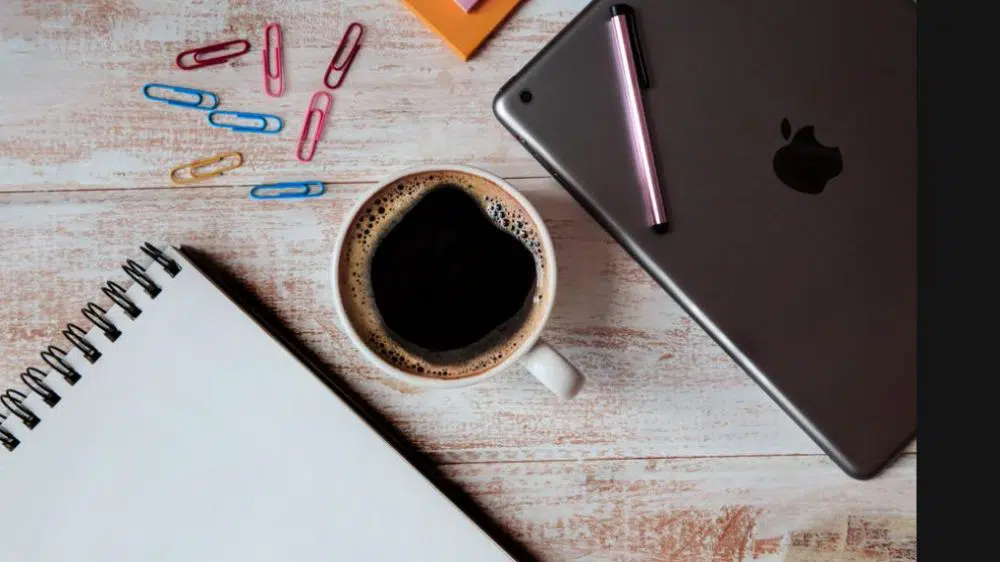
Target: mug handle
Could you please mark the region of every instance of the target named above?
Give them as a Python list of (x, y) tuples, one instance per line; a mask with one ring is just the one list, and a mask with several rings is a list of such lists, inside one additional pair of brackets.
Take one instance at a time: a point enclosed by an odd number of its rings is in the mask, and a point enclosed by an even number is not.
[(571, 399), (577, 395), (584, 385), (585, 380), (583, 376), (575, 367), (553, 348), (543, 340), (539, 339), (532, 349), (522, 357), (521, 361), (534, 376), (550, 390), (562, 399)]

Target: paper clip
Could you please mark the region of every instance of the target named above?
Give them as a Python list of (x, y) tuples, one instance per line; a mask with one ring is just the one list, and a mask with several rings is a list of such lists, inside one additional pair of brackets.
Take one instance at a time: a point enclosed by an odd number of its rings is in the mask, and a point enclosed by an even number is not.
[[(280, 132), (283, 128), (283, 122), (279, 117), (274, 115), (231, 111), (216, 110), (209, 113), (207, 117), (208, 123), (215, 127), (227, 128), (235, 132), (247, 132), (273, 134)], [(242, 125), (234, 123), (220, 122), (215, 119), (215, 116), (231, 116), (237, 119), (250, 120), (259, 122), (259, 125), (255, 126)], [(276, 127), (271, 126), (276, 123)]]
[[(311, 161), (321, 138), (325, 125), (326, 118), (332, 106), (332, 96), (328, 93), (324, 91), (317, 91), (312, 97), (306, 113), (302, 129), (296, 150), (296, 157), (299, 162), (305, 163)], [(316, 121), (314, 138), (307, 148), (308, 152), (303, 156), (303, 147), (307, 144), (309, 137), (310, 125), (314, 119), (314, 115)], [(326, 102), (324, 110), (319, 108), (317, 102), (320, 97), (326, 97)]]
[[(184, 70), (189, 70), (224, 63), (236, 57), (246, 54), (250, 49), (250, 42), (241, 39), (239, 40), (232, 40), (217, 44), (184, 51), (177, 56), (175, 60), (177, 66)], [(241, 45), (243, 49), (235, 52), (228, 52), (233, 45)], [(192, 56), (193, 64), (185, 64), (184, 60), (188, 55)], [(205, 59), (204, 56), (220, 52), (224, 54)]]
[[(213, 93), (206, 91), (177, 86), (154, 83), (148, 83), (142, 87), (142, 92), (145, 98), (152, 101), (162, 102), (167, 104), (181, 107), (205, 110), (211, 110), (216, 108), (219, 104), (218, 97)], [(189, 100), (181, 98), (177, 99), (173, 99), (166, 97), (160, 97), (150, 94), (150, 90), (155, 88), (164, 90), (178, 94), (189, 96), (196, 96), (196, 100)], [(210, 105), (202, 105), (207, 98)]]
[[(337, 48), (324, 77), (324, 84), (331, 89), (336, 89), (340, 87), (361, 45), (364, 32), (364, 26), (357, 22), (353, 22), (347, 28)], [(339, 60), (348, 46), (351, 35), (352, 29), (357, 29), (358, 31), (356, 40), (343, 61), (338, 64)], [(339, 76), (334, 84), (329, 83), (332, 72), (338, 72)]]
[(326, 190), (324, 184), (319, 181), (307, 181), (303, 182), (287, 182), (257, 185), (250, 190), (249, 195), (250, 199), (255, 200), (282, 199), (292, 199), (316, 197), (324, 194)]
[[(281, 29), (279, 23), (268, 23), (264, 29), (263, 69), (264, 77), (264, 89), (266, 94), (273, 97), (278, 97), (282, 95), (284, 90), (284, 83), (282, 67), (282, 59), (283, 53)], [(272, 82), (277, 81), (277, 86), (276, 91), (272, 91)], [(272, 28), (274, 31), (274, 43), (272, 48), (271, 33)], [(271, 64), (272, 54), (273, 52), (274, 65), (273, 70)]]
[[(214, 156), (178, 166), (174, 168), (170, 171), (170, 178), (172, 182), (178, 185), (185, 185), (198, 182), (221, 175), (225, 172), (233, 170), (239, 167), (243, 164), (243, 155), (235, 151), (231, 151), (218, 154)], [(199, 173), (200, 170), (225, 162), (228, 159), (234, 159), (234, 163), (226, 167), (220, 167), (212, 170), (207, 173)], [(187, 176), (183, 176), (177, 173), (187, 170)]]

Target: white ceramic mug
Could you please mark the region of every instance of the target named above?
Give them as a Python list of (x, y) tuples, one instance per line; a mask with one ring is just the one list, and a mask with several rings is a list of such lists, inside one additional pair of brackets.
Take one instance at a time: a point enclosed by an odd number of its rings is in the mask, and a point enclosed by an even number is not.
[[(581, 390), (585, 377), (560, 354), (539, 337), (550, 316), (555, 299), (557, 276), (554, 248), (548, 232), (538, 212), (525, 197), (506, 181), (480, 169), (459, 165), (435, 165), (404, 170), (383, 181), (356, 204), (347, 215), (338, 236), (333, 254), (333, 270), (332, 281), (334, 304), (343, 328), (353, 343), (367, 359), (388, 374), (415, 386), (427, 388), (445, 388), (462, 387), (480, 383), (492, 378), (516, 363), (522, 364), (544, 385), (561, 398), (566, 399), (572, 398)], [(365, 343), (353, 325), (346, 311), (339, 281), (339, 269), (344, 246), (352, 223), (378, 193), (388, 186), (410, 175), (437, 171), (465, 173), (485, 179), (505, 192), (521, 206), (533, 224), (541, 250), (541, 254), (547, 274), (541, 278), (546, 285), (539, 288), (549, 297), (536, 306), (543, 307), (539, 319), (517, 347), (500, 362), (483, 372), (460, 378), (438, 378), (411, 373), (394, 366), (380, 356)]]

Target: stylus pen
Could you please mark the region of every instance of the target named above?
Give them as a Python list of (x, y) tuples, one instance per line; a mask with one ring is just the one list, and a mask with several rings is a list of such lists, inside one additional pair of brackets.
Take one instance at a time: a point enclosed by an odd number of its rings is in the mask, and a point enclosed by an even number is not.
[(646, 119), (642, 95), (642, 90), (649, 88), (649, 81), (638, 39), (634, 10), (626, 4), (616, 4), (611, 7), (611, 16), (609, 23), (620, 89), (625, 102), (629, 133), (636, 170), (642, 184), (648, 224), (654, 231), (662, 233), (667, 231), (668, 223)]

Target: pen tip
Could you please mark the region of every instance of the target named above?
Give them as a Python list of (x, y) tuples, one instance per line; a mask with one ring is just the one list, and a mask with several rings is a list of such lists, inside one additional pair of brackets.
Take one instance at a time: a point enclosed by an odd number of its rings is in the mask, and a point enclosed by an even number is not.
[(669, 230), (669, 223), (665, 222), (654, 225), (651, 227), (654, 232), (658, 234), (666, 234)]

